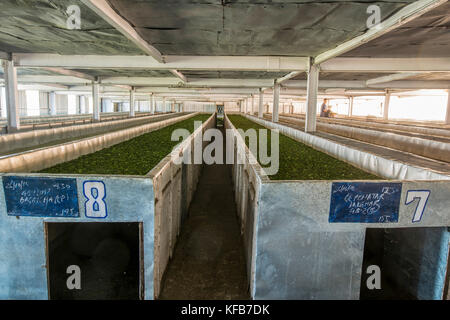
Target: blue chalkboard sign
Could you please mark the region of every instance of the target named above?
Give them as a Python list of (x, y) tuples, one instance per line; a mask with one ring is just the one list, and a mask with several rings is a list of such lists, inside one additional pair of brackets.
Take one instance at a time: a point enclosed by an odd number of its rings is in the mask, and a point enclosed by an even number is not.
[(394, 223), (398, 222), (399, 208), (402, 183), (351, 182), (351, 183), (336, 182), (332, 184), (329, 222), (378, 223)]
[(7, 214), (13, 216), (53, 217), (67, 217), (71, 218), (80, 216), (79, 211), (76, 179), (66, 178), (27, 177), (26, 177), (6, 176), (3, 179), (3, 186), (5, 197), (7, 210)]

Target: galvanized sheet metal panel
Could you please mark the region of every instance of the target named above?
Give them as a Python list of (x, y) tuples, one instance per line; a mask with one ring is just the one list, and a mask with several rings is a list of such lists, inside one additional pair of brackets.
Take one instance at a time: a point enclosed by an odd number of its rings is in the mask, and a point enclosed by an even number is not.
[[(39, 300), (48, 298), (46, 256), (45, 247), (44, 222), (71, 222), (75, 223), (84, 222), (143, 222), (143, 228), (144, 278), (145, 276), (144, 299), (153, 299), (153, 266), (154, 231), (153, 185), (150, 179), (131, 177), (82, 176), (78, 175), (51, 175), (50, 177), (59, 177), (75, 178), (77, 182), (77, 189), (80, 212), (80, 218), (56, 218), (22, 217), (18, 218), (6, 215), (5, 196), (2, 188), (0, 192), (0, 257), (0, 299), (35, 299)], [(94, 180), (103, 182), (106, 188), (107, 196), (105, 201), (107, 205), (107, 217), (102, 219), (87, 218), (84, 211), (86, 199), (83, 192), (83, 182)], [(23, 176), (32, 176), (49, 177), (49, 175), (37, 175), (19, 175)]]

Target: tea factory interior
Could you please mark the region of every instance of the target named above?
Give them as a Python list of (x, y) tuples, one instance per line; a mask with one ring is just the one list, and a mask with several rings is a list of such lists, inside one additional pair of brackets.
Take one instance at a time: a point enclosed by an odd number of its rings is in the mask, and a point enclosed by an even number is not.
[[(446, 0), (327, 1), (281, 0), (166, 0), (1, 0), (0, 11), (0, 300), (93, 299), (332, 300), (450, 300), (450, 270), (450, 2)], [(213, 150), (214, 162), (198, 159)], [(251, 149), (252, 133), (259, 151)]]

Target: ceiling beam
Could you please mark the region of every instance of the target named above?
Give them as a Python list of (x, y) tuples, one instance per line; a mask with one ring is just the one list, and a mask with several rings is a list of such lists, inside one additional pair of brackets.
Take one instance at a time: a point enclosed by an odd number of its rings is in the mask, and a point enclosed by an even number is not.
[(101, 79), (100, 83), (104, 85), (119, 85), (140, 86), (176, 86), (182, 84), (180, 79), (171, 77), (105, 77)]
[(197, 87), (225, 87), (229, 88), (236, 87), (240, 88), (244, 87), (249, 88), (258, 88), (264, 86), (269, 86), (274, 83), (272, 79), (224, 79), (194, 78), (190, 79), (188, 83), (181, 83), (180, 79), (176, 78), (164, 77), (110, 77), (106, 78), (102, 78), (100, 83), (107, 85), (116, 84), (138, 86), (178, 86), (186, 88)]
[(49, 91), (53, 91), (57, 89), (69, 90), (70, 87), (65, 85), (55, 83), (35, 84), (20, 84), (19, 82), (18, 86), (18, 90), (30, 90)]
[(305, 72), (306, 71), (294, 71), (280, 78), (276, 79), (276, 83), (281, 84), (286, 81), (291, 79)]
[(216, 87), (239, 88), (259, 88), (269, 86), (273, 86), (273, 79), (218, 79), (196, 78), (197, 79), (192, 78), (186, 86), (187, 87)]
[(144, 52), (160, 63), (164, 63), (164, 60), (160, 52), (141, 37), (132, 26), (115, 11), (109, 4), (106, 0), (81, 0), (83, 3), (112, 26), (140, 48)]
[(0, 59), (5, 60), (11, 60), (11, 54), (6, 52), (0, 51)]
[(181, 80), (182, 80), (183, 83), (187, 83), (188, 82), (186, 77), (180, 72), (177, 70), (173, 69), (171, 70), (170, 71), (170, 72)]
[(243, 95), (256, 94), (259, 90), (255, 88), (179, 88), (157, 87), (141, 87), (136, 89), (138, 93), (139, 92), (168, 93), (175, 93), (179, 94), (188, 93), (201, 93), (222, 94), (232, 94)]
[(449, 0), (418, 0), (406, 6), (379, 24), (375, 27), (371, 28), (363, 34), (339, 45), (337, 47), (322, 53), (315, 57), (314, 62), (316, 64), (321, 64), (326, 61), (343, 54), (368, 42), (384, 34), (409, 22), (440, 5), (445, 3)]
[(392, 72), (445, 72), (450, 71), (450, 57), (432, 58), (361, 58), (343, 57), (329, 60), (320, 65), (321, 72), (365, 72), (369, 73)]
[(153, 58), (146, 56), (113, 56), (91, 55), (68, 55), (48, 54), (16, 53), (12, 55), (17, 66), (22, 67), (57, 67), (79, 69), (100, 69), (104, 68), (113, 69), (134, 69), (173, 70), (192, 70), (219, 71), (224, 70), (233, 71), (267, 71), (277, 72), (306, 71), (308, 67), (309, 61), (309, 57), (243, 56), (164, 56), (165, 63), (156, 62)]
[[(368, 89), (372, 88), (381, 89), (446, 89), (450, 88), (450, 81), (422, 80), (414, 80), (392, 81), (384, 83), (379, 83), (368, 86), (364, 80), (360, 81), (336, 80), (320, 80), (319, 83), (319, 88), (325, 89), (332, 88), (355, 89)], [(287, 81), (283, 84), (283, 87), (290, 88), (307, 88), (307, 80), (291, 80)]]
[(375, 78), (367, 80), (366, 83), (367, 86), (378, 84), (380, 83), (384, 83), (392, 81), (405, 79), (418, 75), (423, 74), (421, 73), (395, 73), (397, 74), (392, 74)]
[(52, 72), (67, 76), (74, 77), (91, 81), (95, 81), (96, 79), (96, 77), (80, 72), (68, 69), (61, 68), (45, 67), (43, 68), (41, 68), (41, 69)]
[[(179, 94), (188, 93), (200, 93), (223, 94), (228, 94), (247, 95), (258, 92), (258, 89), (252, 88), (202, 88), (164, 87), (136, 87), (136, 93), (148, 94), (151, 93), (175, 93)], [(101, 84), (101, 89), (105, 92), (125, 92), (129, 91), (129, 87), (120, 85), (111, 85)], [(85, 91), (90, 92), (93, 88), (89, 85), (86, 84), (82, 85), (76, 85), (70, 87), (70, 91)]]
[(129, 91), (133, 90), (133, 87), (128, 85), (112, 85), (112, 86), (117, 88), (121, 88), (125, 90)]
[(21, 83), (45, 84), (48, 83), (58, 83), (64, 85), (83, 84), (91, 82), (84, 79), (81, 79), (77, 77), (70, 76), (56, 75), (19, 75), (18, 78), (18, 82)]

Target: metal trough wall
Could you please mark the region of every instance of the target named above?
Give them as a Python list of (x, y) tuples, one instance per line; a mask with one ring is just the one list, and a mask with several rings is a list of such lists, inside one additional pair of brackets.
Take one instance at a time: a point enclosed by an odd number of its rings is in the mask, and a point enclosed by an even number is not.
[(164, 115), (159, 115), (114, 121), (103, 122), (81, 125), (63, 127), (30, 131), (0, 136), (0, 148), (2, 153), (14, 152), (16, 150), (52, 142), (54, 141), (66, 139), (73, 139), (89, 135), (96, 135), (133, 126), (141, 125), (173, 118), (181, 114), (168, 114)]
[[(180, 226), (181, 217), (188, 207), (194, 193), (201, 170), (201, 165), (175, 165), (169, 155), (145, 176), (82, 175), (60, 174), (0, 174), (0, 258), (0, 299), (49, 299), (48, 259), (46, 243), (45, 223), (66, 222), (76, 223), (91, 222), (101, 223), (114, 222), (136, 222), (143, 223), (140, 238), (140, 299), (154, 299), (160, 291), (160, 283), (167, 259), (171, 255)], [(183, 154), (193, 138), (206, 128), (214, 125), (214, 115), (181, 144), (174, 152)], [(182, 184), (187, 185), (187, 190), (182, 189)]]
[[(155, 189), (155, 272), (154, 276), (155, 290), (155, 297), (158, 297), (161, 289), (161, 285), (166, 267), (173, 253), (181, 225), (185, 218), (190, 204), (194, 195), (201, 172), (202, 164), (197, 164), (175, 163), (173, 158), (186, 157), (190, 154), (192, 161), (194, 154), (194, 142), (196, 138), (201, 139), (202, 133), (206, 130), (215, 126), (215, 115), (213, 115), (187, 139), (181, 144), (176, 149), (149, 172), (148, 176), (152, 178)], [(200, 146), (203, 150), (207, 143), (202, 141)]]
[(224, 124), (226, 130), (233, 130), (233, 143), (232, 150), (227, 145), (227, 154), (232, 152), (233, 156), (232, 173), (232, 178), (234, 186), (234, 194), (237, 207), (238, 216), (241, 226), (241, 233), (243, 237), (245, 255), (247, 267), (247, 274), (250, 292), (254, 291), (255, 252), (256, 236), (256, 222), (258, 211), (258, 197), (260, 192), (262, 172), (261, 168), (246, 146), (240, 134), (235, 129), (226, 114)]
[[(153, 299), (154, 214), (153, 187), (151, 179), (141, 177), (123, 176), (98, 176), (25, 174), (1, 175), (2, 182), (0, 196), (0, 299), (36, 299), (43, 300), (49, 298), (46, 238), (44, 223), (49, 222), (69, 222), (73, 223), (92, 222), (98, 223), (111, 222), (141, 222), (143, 229), (141, 243), (143, 255), (141, 259), (141, 281), (140, 296), (144, 299)], [(59, 190), (56, 184), (73, 187), (74, 192), (70, 194), (70, 201), (66, 200), (52, 206), (55, 210), (47, 210), (41, 213), (37, 211), (27, 211), (24, 206), (18, 208), (11, 212), (15, 200), (9, 196), (11, 191), (30, 191), (35, 194), (41, 191), (45, 191), (44, 181), (49, 184), (52, 194), (67, 194)], [(105, 193), (104, 202), (106, 206), (104, 217), (90, 217), (89, 208), (90, 200), (86, 196), (91, 192), (90, 187), (94, 184)], [(30, 200), (32, 196), (24, 196), (21, 201)], [(8, 212), (6, 204), (8, 200), (10, 207)], [(19, 216), (27, 213), (35, 216)], [(32, 209), (31, 202), (26, 208)], [(15, 181), (9, 181), (11, 176)], [(37, 208), (39, 204), (33, 204)]]
[[(391, 164), (405, 167), (396, 171), (391, 171), (393, 175), (404, 175), (406, 170), (410, 180), (340, 181), (270, 181), (258, 164), (251, 165), (247, 156), (245, 165), (234, 165), (233, 172), (237, 201), (241, 219), (253, 224), (252, 244), (246, 243), (247, 249), (251, 247), (251, 261), (250, 282), (251, 294), (254, 299), (359, 299), (360, 292), (365, 236), (367, 228), (406, 228), (412, 231), (417, 227), (424, 227), (422, 233), (414, 233), (415, 241), (408, 241), (412, 253), (399, 258), (399, 251), (390, 250), (391, 256), (397, 256), (389, 271), (404, 279), (408, 286), (407, 290), (420, 299), (441, 299), (444, 290), (450, 237), (447, 228), (450, 224), (450, 182), (446, 176), (432, 181), (424, 181), (424, 177), (441, 177), (432, 172), (427, 173), (404, 164)], [(379, 175), (383, 170), (377, 167), (386, 163), (369, 154), (361, 158), (357, 150), (338, 150), (344, 146), (327, 145), (325, 140), (302, 132), (299, 136), (289, 128), (269, 123), (283, 133), (314, 146), (333, 155), (349, 154), (354, 158), (343, 158), (348, 162), (354, 161), (361, 168), (370, 168)], [(413, 267), (420, 270), (409, 279), (401, 268), (409, 258)], [(254, 200), (246, 200), (249, 180), (256, 184)], [(406, 244), (405, 235), (397, 235), (395, 240), (402, 245)], [(237, 143), (248, 151), (242, 139), (237, 138)], [(264, 125), (263, 120), (248, 116), (252, 120)], [(439, 227), (440, 232), (432, 232), (430, 227)], [(227, 117), (226, 126), (233, 127)]]
[(369, 153), (338, 144), (323, 138), (303, 132), (303, 131), (268, 121), (253, 116), (242, 114), (247, 118), (257, 123), (270, 129), (278, 129), (280, 133), (328, 154), (338, 159), (346, 162), (370, 172), (376, 175), (391, 179), (406, 180), (404, 179), (435, 180), (450, 180), (450, 176), (435, 172), (429, 169), (415, 166), (388, 159)]
[[(318, 121), (317, 125), (317, 129), (321, 131), (346, 137), (366, 142), (420, 155), (430, 158), (446, 162), (450, 159), (450, 144), (443, 142), (408, 136), (387, 132), (382, 132), (375, 130), (353, 127), (337, 124), (322, 123)], [(290, 118), (289, 121), (300, 123), (304, 125), (304, 120), (297, 118)]]
[(197, 113), (193, 113), (182, 116), (143, 125), (109, 133), (99, 135), (50, 147), (43, 148), (21, 153), (16, 155), (0, 158), (0, 172), (27, 172), (38, 171), (65, 162), (75, 159), (83, 155), (92, 153), (119, 143), (130, 139), (145, 133), (160, 129), (174, 123), (193, 117)]

